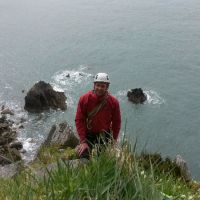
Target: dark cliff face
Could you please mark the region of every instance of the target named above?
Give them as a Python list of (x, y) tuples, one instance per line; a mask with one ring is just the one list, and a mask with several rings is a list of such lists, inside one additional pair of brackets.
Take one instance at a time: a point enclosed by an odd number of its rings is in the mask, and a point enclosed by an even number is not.
[(65, 110), (67, 107), (66, 103), (66, 99), (67, 99), (64, 93), (65, 92), (59, 92), (55, 91), (49, 83), (45, 83), (44, 81), (40, 81), (37, 83), (30, 89), (25, 97), (25, 104), (24, 109), (30, 112), (37, 113), (42, 112), (51, 108), (54, 109), (58, 109)]

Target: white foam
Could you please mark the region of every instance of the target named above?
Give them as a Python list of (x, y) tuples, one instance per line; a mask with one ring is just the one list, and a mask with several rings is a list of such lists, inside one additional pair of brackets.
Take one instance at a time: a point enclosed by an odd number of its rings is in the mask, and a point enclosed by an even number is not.
[(13, 89), (10, 84), (6, 83), (5, 85), (5, 89)]
[(91, 69), (91, 66), (85, 65), (80, 65), (79, 69), (80, 71), (87, 70)]
[(86, 86), (87, 84), (91, 82), (90, 80), (93, 76), (92, 74), (88, 73), (87, 73), (84, 71), (90, 68), (90, 67), (86, 65), (80, 65), (80, 67), (76, 70), (67, 70), (59, 71), (52, 76), (53, 82), (51, 83), (53, 87), (55, 90), (65, 92), (67, 97), (67, 105), (70, 107), (74, 107), (74, 97), (77, 91), (77, 88), (80, 88), (79, 89)]
[(118, 91), (116, 95), (113, 96), (116, 96), (119, 101), (121, 102), (125, 102), (127, 99), (126, 98), (127, 90), (122, 90)]
[(144, 90), (144, 92), (147, 96), (147, 102), (150, 104), (160, 104), (158, 105), (165, 103), (164, 99), (161, 97), (159, 95), (156, 91), (150, 90)]
[(126, 96), (127, 92), (126, 90), (121, 90), (117, 92), (117, 96)]
[(64, 90), (56, 85), (52, 83), (52, 86), (54, 90), (60, 92), (64, 92)]
[[(144, 90), (144, 94), (145, 93), (147, 97), (147, 102), (146, 100), (145, 104), (149, 103), (147, 104), (153, 104), (153, 105), (157, 104), (159, 105), (165, 103), (164, 99), (155, 91), (151, 90)], [(122, 90), (118, 91), (116, 95), (115, 95), (118, 99), (121, 102), (125, 102), (127, 99), (127, 92), (130, 90)]]
[(28, 139), (24, 138), (19, 138), (20, 141), (23, 142), (23, 148), (27, 151), (33, 150), (35, 145), (37, 144), (35, 139), (31, 138), (26, 138)]
[(26, 151), (26, 153), (22, 154), (22, 158), (27, 162), (31, 161), (31, 159), (32, 161), (37, 150), (41, 143), (42, 140), (43, 142), (44, 138), (41, 136), (39, 136), (38, 139), (32, 138), (20, 137), (17, 139), (23, 143), (23, 149), (27, 150)]
[(15, 122), (17, 122), (21, 120), (21, 118), (25, 119), (25, 121), (28, 117), (28, 114), (24, 111), (20, 105), (20, 103), (15, 101), (0, 101), (0, 105), (2, 106), (3, 105), (6, 107), (4, 108), (8, 108), (15, 113), (13, 114), (15, 115), (10, 115), (6, 116), (9, 118), (7, 119), (11, 119)]

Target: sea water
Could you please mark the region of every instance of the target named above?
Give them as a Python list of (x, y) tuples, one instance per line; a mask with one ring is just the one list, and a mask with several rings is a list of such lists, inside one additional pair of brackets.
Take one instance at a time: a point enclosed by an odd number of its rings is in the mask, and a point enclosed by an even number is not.
[[(93, 88), (93, 76), (98, 72), (107, 72), (111, 79), (110, 92), (120, 100), (122, 119), (121, 135), (126, 134), (133, 145), (137, 138), (137, 149), (145, 149), (151, 152), (158, 152), (165, 156), (169, 156), (173, 159), (178, 153), (186, 160), (194, 178), (200, 179), (200, 163), (199, 154), (200, 132), (199, 128), (200, 112), (200, 86), (199, 82), (200, 70), (200, 0), (108, 0), (42, 0), (38, 1), (28, 0), (0, 0), (0, 105), (7, 105), (15, 111), (14, 119), (26, 118), (25, 128), (20, 131), (19, 138), (24, 142), (24, 146), (27, 151), (25, 155), (26, 159), (31, 159), (40, 143), (44, 140), (53, 124), (66, 120), (74, 127), (74, 119), (79, 96)], [(39, 80), (43, 80), (52, 84), (55, 89), (66, 92), (68, 108), (65, 112), (52, 110), (41, 114), (29, 114), (23, 109), (26, 92)], [(126, 94), (129, 89), (141, 87), (147, 95), (148, 99), (143, 105), (134, 105), (127, 100)], [(24, 94), (20, 91), (25, 90)]]

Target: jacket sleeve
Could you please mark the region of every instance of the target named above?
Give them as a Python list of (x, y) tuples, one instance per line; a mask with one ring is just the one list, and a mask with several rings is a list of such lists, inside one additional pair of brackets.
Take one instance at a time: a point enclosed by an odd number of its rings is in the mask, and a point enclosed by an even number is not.
[(119, 133), (121, 126), (121, 117), (120, 108), (118, 100), (116, 100), (114, 110), (113, 108), (112, 117), (112, 126), (113, 136), (114, 140), (117, 140), (119, 135)]
[(78, 103), (77, 110), (75, 120), (76, 127), (80, 140), (81, 143), (84, 142), (85, 138), (86, 140), (86, 130), (85, 117), (86, 117), (85, 113), (84, 109), (85, 110), (83, 107), (84, 104), (83, 99), (81, 96)]

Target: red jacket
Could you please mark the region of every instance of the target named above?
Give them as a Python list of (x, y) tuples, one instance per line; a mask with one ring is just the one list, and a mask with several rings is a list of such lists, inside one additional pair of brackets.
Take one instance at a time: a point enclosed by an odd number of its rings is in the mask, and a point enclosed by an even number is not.
[(93, 133), (99, 133), (104, 130), (109, 131), (112, 123), (112, 127), (113, 137), (116, 141), (117, 140), (119, 133), (121, 125), (121, 117), (119, 103), (117, 99), (113, 96), (108, 93), (106, 97), (106, 103), (96, 115), (91, 118), (92, 119), (91, 126), (92, 127), (89, 131), (87, 128), (86, 123), (87, 114), (91, 112), (96, 106), (100, 104), (104, 97), (98, 97), (93, 91), (89, 91), (84, 95), (80, 97), (77, 109), (75, 121), (78, 134), (79, 134), (80, 140), (82, 142), (86, 139), (86, 135), (88, 132)]

